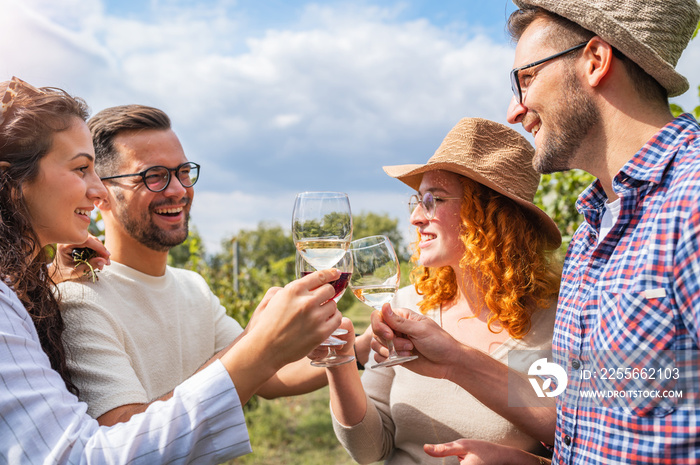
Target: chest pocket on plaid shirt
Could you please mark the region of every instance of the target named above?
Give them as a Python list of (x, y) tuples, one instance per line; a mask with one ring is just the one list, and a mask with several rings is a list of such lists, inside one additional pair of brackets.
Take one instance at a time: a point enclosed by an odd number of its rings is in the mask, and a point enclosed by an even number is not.
[[(660, 287), (652, 288), (648, 286), (636, 286), (625, 292), (601, 292), (600, 312), (597, 325), (594, 329), (593, 348), (620, 350), (673, 350), (672, 345), (676, 330), (673, 311), (670, 305), (671, 297), (670, 291)], [(660, 296), (650, 298), (647, 296)]]

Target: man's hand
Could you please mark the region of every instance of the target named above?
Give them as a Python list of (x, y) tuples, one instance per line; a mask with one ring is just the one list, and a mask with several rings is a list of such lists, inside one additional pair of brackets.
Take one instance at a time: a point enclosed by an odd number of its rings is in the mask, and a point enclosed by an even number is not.
[[(95, 272), (110, 264), (110, 253), (104, 246), (101, 241), (94, 236), (89, 235), (86, 241), (81, 244), (57, 244), (56, 252), (53, 263), (50, 269), (51, 278), (56, 283), (62, 282), (68, 280), (89, 279), (96, 280)], [(89, 257), (87, 251), (78, 250), (74, 255), (75, 249), (90, 249)]]
[(371, 325), (366, 328), (365, 332), (355, 338), (355, 353), (358, 360), (362, 365), (366, 365), (368, 363), (371, 346), (371, 344), (374, 334), (373, 334)]
[(435, 457), (442, 457), (457, 456), (460, 461), (460, 465), (516, 464), (528, 465), (527, 464), (537, 465), (550, 464), (549, 460), (529, 453), (522, 450), (485, 441), (477, 440), (461, 439), (453, 442), (441, 444), (424, 444), (424, 451), (429, 455)]
[(431, 319), (421, 314), (400, 308), (392, 310), (390, 304), (385, 304), (380, 312), (376, 311), (372, 313), (372, 328), (376, 338), (372, 342), (372, 348), (377, 354), (374, 358), (379, 362), (385, 360), (389, 354), (384, 341), (393, 338), (395, 347), (399, 355), (408, 355), (413, 348), (412, 353), (420, 357), (416, 360), (403, 364), (407, 368), (422, 375), (437, 378), (449, 379), (450, 373), (454, 365), (453, 361), (463, 346)]

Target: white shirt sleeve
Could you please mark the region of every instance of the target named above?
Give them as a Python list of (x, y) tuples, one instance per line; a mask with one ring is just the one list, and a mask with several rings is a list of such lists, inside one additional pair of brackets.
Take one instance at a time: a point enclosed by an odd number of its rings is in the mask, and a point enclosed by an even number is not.
[(177, 464), (181, 463), (216, 464), (252, 452), (241, 405), (235, 388), (221, 362), (214, 363), (177, 387), (172, 398), (164, 402), (156, 402), (143, 413), (133, 416), (130, 421), (110, 427), (100, 427), (97, 422), (86, 414), (86, 405), (68, 392), (60, 376), (51, 367), (47, 356), (42, 351), (33, 322), (17, 297), (4, 283), (0, 282), (0, 432), (0, 463), (25, 464), (53, 463), (98, 464)]

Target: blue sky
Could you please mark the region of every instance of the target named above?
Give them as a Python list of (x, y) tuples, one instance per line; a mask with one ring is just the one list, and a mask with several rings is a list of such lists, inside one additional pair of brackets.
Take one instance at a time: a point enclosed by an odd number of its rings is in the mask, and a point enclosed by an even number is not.
[[(159, 9), (171, 7), (195, 6), (201, 9), (222, 5), (227, 9), (244, 15), (251, 20), (252, 24), (261, 29), (273, 27), (284, 27), (289, 24), (289, 20), (300, 15), (306, 5), (311, 2), (292, 0), (246, 0), (225, 2), (181, 0), (159, 1), (129, 0), (111, 0), (104, 2), (105, 12), (112, 15), (129, 18), (153, 19)], [(469, 23), (495, 29), (498, 34), (502, 34), (505, 16), (515, 9), (513, 2), (497, 0), (481, 1), (457, 0), (405, 0), (403, 1), (353, 1), (354, 5), (378, 6), (383, 7), (389, 6), (401, 11), (397, 19), (404, 20), (426, 19), (439, 26), (448, 26), (455, 23)], [(325, 0), (319, 4), (336, 6), (350, 3), (334, 0)]]
[[(408, 235), (406, 204), (411, 189), (383, 174), (382, 165), (425, 162), (461, 117), (483, 117), (504, 123), (510, 92), (508, 77), (515, 51), (504, 31), (505, 18), (515, 8), (510, 0), (296, 1), (266, 0), (0, 0), (0, 80), (16, 75), (37, 86), (57, 86), (86, 99), (94, 113), (109, 106), (138, 102), (166, 110), (190, 160), (202, 164), (202, 175), (196, 189), (192, 219), (210, 250), (242, 228), (253, 228), (262, 220), (289, 226), (295, 193), (306, 190), (341, 190), (349, 193), (353, 211), (375, 211), (400, 219), (402, 232)], [(691, 91), (675, 101), (690, 109), (700, 103), (695, 91), (700, 83), (700, 38), (687, 49), (677, 68), (691, 80)]]

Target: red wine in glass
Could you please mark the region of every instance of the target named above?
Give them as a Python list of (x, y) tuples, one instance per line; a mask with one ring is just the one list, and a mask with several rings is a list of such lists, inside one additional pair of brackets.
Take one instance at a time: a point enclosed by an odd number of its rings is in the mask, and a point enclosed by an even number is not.
[[(336, 302), (341, 298), (343, 294), (349, 283), (352, 273), (348, 272), (341, 272), (340, 277), (336, 280), (329, 282), (334, 288), (336, 293), (333, 298)], [(314, 272), (312, 271), (303, 271), (301, 276), (306, 276)]]

